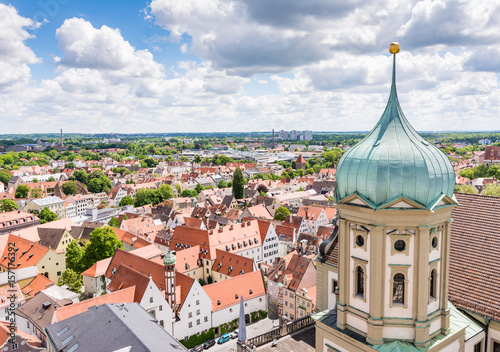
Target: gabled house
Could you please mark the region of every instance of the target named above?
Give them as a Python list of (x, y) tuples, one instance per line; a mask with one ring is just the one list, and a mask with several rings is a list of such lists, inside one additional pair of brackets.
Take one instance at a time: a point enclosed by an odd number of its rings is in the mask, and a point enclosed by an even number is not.
[(38, 234), (40, 239), (39, 243), (57, 252), (64, 252), (67, 247), (71, 242), (73, 238), (71, 234), (67, 229), (49, 228), (38, 228)]
[(212, 319), (216, 334), (221, 333), (218, 331), (220, 325), (231, 321), (239, 317), (239, 306), (241, 298), (240, 295), (243, 295), (245, 309), (245, 313), (248, 314), (261, 310), (263, 311), (267, 309), (267, 298), (264, 280), (261, 271), (255, 271), (204, 286), (202, 287), (211, 300)]
[(213, 263), (211, 270), (211, 275), (214, 282), (222, 281), (227, 279), (245, 274), (257, 270), (253, 259), (244, 257), (237, 254), (224, 251), (216, 249), (216, 258)]
[[(64, 252), (59, 253), (47, 247), (20, 237), (9, 234), (8, 240), (0, 259), (0, 270), (6, 272), (13, 269), (18, 269), (35, 265), (38, 267), (39, 272), (51, 280), (57, 282), (57, 280), (61, 274), (66, 268), (66, 264)], [(9, 252), (9, 248), (14, 248), (16, 254), (14, 263), (16, 268), (9, 267), (10, 259)]]
[(319, 227), (328, 225), (330, 222), (325, 211), (323, 207), (307, 206), (301, 206), (298, 212), (297, 211), (297, 216), (302, 217), (308, 226), (312, 235), (316, 235)]

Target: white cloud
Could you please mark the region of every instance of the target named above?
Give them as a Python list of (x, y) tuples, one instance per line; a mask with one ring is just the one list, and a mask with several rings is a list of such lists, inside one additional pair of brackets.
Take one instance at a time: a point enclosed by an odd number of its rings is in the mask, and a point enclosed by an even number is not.
[(26, 85), (30, 78), (30, 69), (28, 64), (32, 64), (42, 62), (24, 42), (32, 37), (26, 29), (36, 27), (37, 24), (30, 19), (20, 16), (17, 11), (13, 6), (0, 3), (0, 72), (3, 72), (0, 76), (0, 92), (22, 87)]

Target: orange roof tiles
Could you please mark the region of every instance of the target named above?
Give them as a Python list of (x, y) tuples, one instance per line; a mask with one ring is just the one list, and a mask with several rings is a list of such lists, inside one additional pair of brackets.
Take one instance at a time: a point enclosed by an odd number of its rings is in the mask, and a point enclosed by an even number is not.
[(13, 244), (13, 248), (16, 248), (16, 254), (13, 263), (16, 267), (10, 267), (10, 269), (17, 269), (35, 265), (41, 260), (49, 250), (49, 248), (20, 237), (9, 234), (7, 247), (6, 245), (4, 249), (2, 255), (0, 259), (0, 265), (8, 269), (9, 259), (9, 248), (10, 244)]
[(121, 290), (126, 288), (135, 287), (134, 294), (134, 302), (140, 303), (150, 281), (149, 277), (121, 263), (113, 277), (107, 287), (112, 292)]
[(112, 258), (106, 258), (104, 259), (99, 261), (95, 263), (88, 269), (81, 273), (82, 276), (97, 277), (105, 275), (107, 269), (110, 263)]
[(214, 312), (230, 306), (237, 305), (240, 301), (240, 294), (243, 294), (244, 301), (257, 297), (265, 295), (266, 291), (262, 274), (260, 271), (252, 272), (208, 285), (203, 286), (203, 288), (212, 301), (212, 311)]
[(254, 271), (254, 263), (253, 259), (241, 256), (237, 254), (224, 251), (216, 249), (216, 258), (212, 266), (212, 271), (214, 271), (231, 277), (235, 277), (246, 273)]
[(118, 291), (99, 296), (67, 306), (61, 307), (56, 311), (56, 318), (57, 322), (59, 322), (86, 311), (91, 307), (96, 306), (107, 303), (134, 303), (135, 286), (131, 286)]
[(175, 267), (178, 271), (183, 273), (196, 268), (200, 266), (198, 264), (200, 247), (197, 245), (192, 247), (180, 250), (176, 252), (176, 262)]
[(37, 293), (50, 287), (54, 285), (54, 282), (49, 279), (40, 273), (29, 283), (29, 284), (22, 289), (23, 295), (32, 297)]
[(455, 193), (456, 197), (460, 205), (456, 206), (452, 212), (452, 217), (450, 243), (450, 259), (449, 300), (458, 307), (500, 321), (500, 216), (500, 197), (495, 197), (461, 193)]
[[(16, 329), (16, 335), (18, 335), (26, 339), (29, 346), (42, 348), (42, 342), (35, 335), (31, 335), (24, 332), (20, 330)], [(9, 339), (11, 335), (10, 334), (9, 322), (1, 321), (0, 322), (0, 346), (3, 346), (7, 340), (8, 339)]]

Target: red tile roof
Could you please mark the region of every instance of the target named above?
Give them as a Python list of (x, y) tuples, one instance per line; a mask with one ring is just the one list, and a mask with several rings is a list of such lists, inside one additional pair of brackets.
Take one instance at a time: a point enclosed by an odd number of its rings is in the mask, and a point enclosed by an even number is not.
[(54, 282), (49, 279), (40, 273), (29, 283), (29, 284), (22, 289), (23, 294), (26, 296), (32, 297), (37, 293), (46, 289), (54, 285)]
[(217, 311), (230, 306), (237, 305), (240, 301), (240, 296), (242, 293), (245, 301), (257, 297), (265, 295), (266, 291), (262, 274), (260, 271), (252, 272), (208, 285), (203, 286), (203, 288), (212, 301), (212, 311)]
[(241, 256), (234, 253), (231, 253), (217, 249), (216, 250), (216, 258), (212, 266), (212, 271), (214, 271), (231, 277), (235, 277), (246, 273), (254, 271), (254, 263), (253, 259)]
[(453, 209), (452, 216), (450, 246), (450, 265), (449, 300), (458, 307), (500, 321), (500, 197), (495, 197), (461, 193), (456, 193), (456, 198), (460, 204)]
[(113, 292), (90, 299), (73, 304), (68, 306), (60, 307), (56, 312), (56, 318), (57, 322), (59, 322), (84, 312), (90, 308), (96, 306), (107, 303), (134, 303), (135, 286), (131, 286), (123, 289), (116, 292)]
[(15, 263), (16, 267), (10, 269), (18, 269), (35, 265), (41, 260), (49, 250), (49, 248), (36, 243), (30, 241), (21, 237), (9, 234), (8, 241), (8, 245), (6, 245), (3, 251), (2, 255), (0, 259), (0, 265), (5, 268), (8, 268), (9, 258), (9, 244), (13, 244), (13, 247), (16, 248)]
[(175, 267), (178, 271), (183, 273), (187, 271), (192, 270), (200, 266), (198, 264), (200, 247), (197, 245), (192, 247), (180, 250), (176, 252), (176, 262)]
[(110, 291), (115, 292), (127, 288), (135, 287), (134, 298), (134, 302), (140, 303), (150, 281), (149, 277), (127, 266), (122, 263), (118, 268), (113, 278), (110, 282), (107, 287)]

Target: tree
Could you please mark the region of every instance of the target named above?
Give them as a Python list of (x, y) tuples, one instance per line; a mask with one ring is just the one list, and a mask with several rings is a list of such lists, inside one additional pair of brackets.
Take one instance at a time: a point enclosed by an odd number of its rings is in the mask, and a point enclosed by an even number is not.
[(135, 207), (139, 207), (144, 205), (151, 204), (154, 202), (154, 194), (148, 189), (139, 189), (135, 195), (134, 204)]
[(0, 182), (2, 182), (7, 186), (9, 181), (12, 177), (13, 176), (9, 173), (4, 171), (1, 171), (0, 174)]
[(278, 220), (283, 221), (287, 218), (285, 217), (291, 214), (289, 210), (285, 207), (283, 206), (279, 206), (276, 210), (275, 214), (274, 219)]
[(37, 178), (33, 178), (32, 181), (32, 183), (38, 183), (39, 182)]
[(72, 195), (77, 194), (78, 190), (78, 186), (75, 181), (68, 181), (64, 183), (61, 188), (65, 195), (69, 196)]
[(195, 190), (197, 193), (198, 194), (205, 188), (199, 183), (198, 183), (195, 188)]
[(19, 185), (16, 190), (15, 193), (15, 198), (27, 198), (30, 191), (30, 188), (26, 185)]
[(185, 189), (181, 192), (180, 196), (183, 197), (187, 197), (191, 198), (193, 197), (197, 197), (197, 192), (195, 190)]
[(111, 227), (102, 227), (94, 229), (90, 235), (90, 242), (85, 248), (84, 253), (82, 257), (82, 261), (84, 269), (85, 270), (91, 267), (95, 263), (103, 259), (111, 257), (115, 252), (117, 248), (123, 248), (121, 241), (119, 241), (114, 231)]
[(225, 180), (221, 180), (217, 185), (217, 187), (221, 189), (224, 188), (228, 187), (226, 182)]
[(31, 190), (31, 197), (34, 198), (40, 198), (42, 196), (43, 192), (41, 188), (35, 188)]
[(243, 199), (244, 197), (244, 180), (243, 175), (241, 170), (238, 166), (233, 174), (233, 178), (232, 182), (233, 184), (232, 191), (232, 195), (237, 199)]
[(84, 253), (84, 249), (80, 247), (80, 246), (76, 240), (74, 240), (67, 246), (65, 254), (66, 260), (66, 264), (67, 268), (72, 270), (80, 274), (80, 273), (84, 271), (82, 264), (82, 258)]
[(458, 186), (459, 188), (458, 192), (464, 193), (477, 194), (479, 193), (476, 187), (475, 187), (471, 185), (461, 185), (463, 186)]
[(47, 180), (47, 182), (55, 182), (56, 181), (54, 177), (52, 176), (50, 176)]
[(120, 207), (128, 205), (134, 205), (134, 200), (133, 198), (129, 196), (124, 196), (119, 203), (119, 205)]
[(88, 179), (89, 177), (85, 170), (81, 169), (82, 170), (75, 170), (71, 176), (71, 178), (73, 178), (78, 181), (84, 184), (86, 184), (88, 183)]
[(12, 200), (8, 199), (3, 199), (5, 200), (0, 201), (0, 211), (3, 212), (8, 212), (18, 209), (18, 205)]
[(202, 161), (202, 159), (200, 155), (195, 155), (194, 159), (192, 160), (196, 163), (201, 163)]
[(465, 169), (459, 172), (461, 177), (470, 178), (468, 179), (473, 180), (475, 178), (474, 175), (474, 171), (471, 169)]
[(57, 284), (60, 286), (67, 285), (71, 291), (81, 294), (82, 282), (82, 278), (80, 274), (71, 269), (66, 269), (59, 278)]
[(157, 192), (158, 196), (158, 200), (160, 203), (167, 199), (169, 199), (173, 197), (173, 190), (171, 186), (166, 184), (162, 184), (158, 189)]
[(70, 169), (75, 169), (76, 167), (76, 165), (72, 162), (70, 162), (66, 164), (65, 167), (65, 168)]
[(500, 197), (500, 186), (499, 184), (495, 184), (491, 183), (489, 185), (488, 183), (481, 193), (483, 195)]
[(44, 207), (40, 212), (38, 215), (39, 220), (40, 218), (40, 223), (43, 224), (49, 222), (51, 222), (57, 220), (57, 214), (51, 211), (48, 207)]
[(108, 225), (108, 226), (116, 228), (119, 228), (120, 226), (120, 224), (117, 218), (115, 217), (113, 217), (109, 220)]

